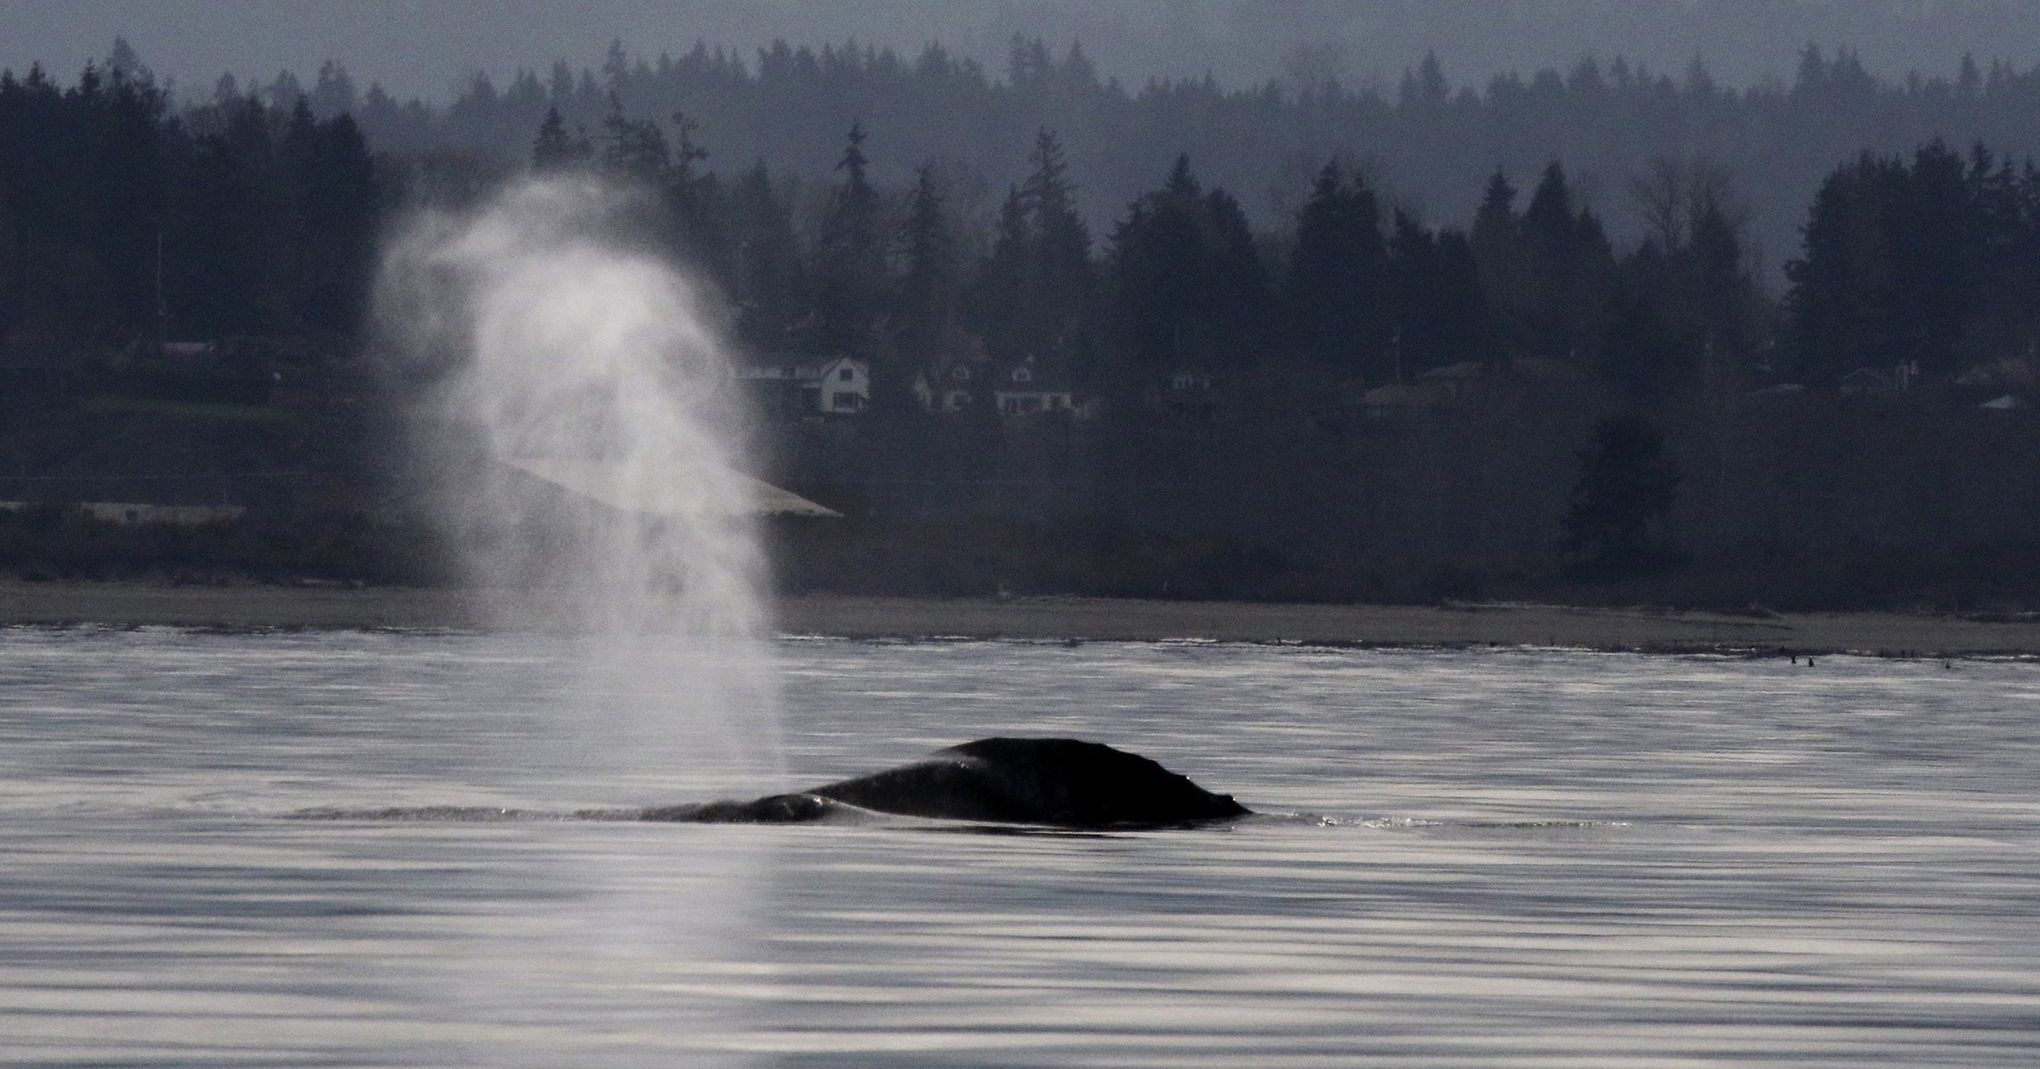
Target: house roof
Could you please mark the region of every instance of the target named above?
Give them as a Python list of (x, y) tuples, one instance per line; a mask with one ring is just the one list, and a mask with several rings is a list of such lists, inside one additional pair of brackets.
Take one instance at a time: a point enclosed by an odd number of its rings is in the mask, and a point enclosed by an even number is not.
[(511, 458), (505, 461), (510, 468), (620, 512), (654, 516), (680, 516), (700, 510), (702, 489), (709, 491), (708, 512), (712, 515), (794, 516), (840, 518), (841, 514), (791, 492), (720, 466), (697, 462), (682, 462), (672, 465), (668, 476), (654, 480), (635, 479), (626, 465), (602, 458)]

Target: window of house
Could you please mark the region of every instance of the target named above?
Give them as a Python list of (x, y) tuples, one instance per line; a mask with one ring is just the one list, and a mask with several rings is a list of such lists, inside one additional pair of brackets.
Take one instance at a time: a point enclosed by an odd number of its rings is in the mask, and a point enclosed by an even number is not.
[(854, 380), (854, 369), (847, 366), (839, 370), (839, 381), (846, 382), (850, 382)]
[(1015, 368), (1012, 374), (1013, 381), (1020, 383), (1024, 383), (1031, 382), (1031, 370), (1024, 367)]

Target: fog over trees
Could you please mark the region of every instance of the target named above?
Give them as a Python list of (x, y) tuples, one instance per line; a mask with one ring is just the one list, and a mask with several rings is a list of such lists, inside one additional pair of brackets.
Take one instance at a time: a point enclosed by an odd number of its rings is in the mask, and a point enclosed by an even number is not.
[(1100, 70), (1082, 44), (1017, 39), (1003, 63), (988, 67), (935, 46), (903, 54), (850, 42), (808, 48), (779, 42), (754, 54), (702, 45), (678, 54), (641, 54), (619, 41), (599, 65), (531, 69), (503, 83), (477, 77), (443, 109), (360, 89), (336, 66), (313, 78), (234, 87), (286, 108), (302, 89), (322, 115), (350, 110), (385, 150), (520, 153), (549, 107), (571, 128), (599, 129), (615, 98), (634, 116), (687, 115), (720, 162), (813, 176), (831, 164), (841, 132), (857, 121), (890, 149), (874, 158), (874, 181), (902, 186), (921, 163), (938, 160), (976, 194), (958, 206), (989, 220), (997, 194), (1026, 171), (1025, 146), (1040, 127), (1057, 129), (1077, 183), (1077, 208), (1098, 233), (1177, 155), (1190, 154), (1208, 181), (1231, 190), (1258, 226), (1288, 216), (1325, 160), (1337, 158), (1364, 174), (1395, 207), (1434, 225), (1467, 216), (1479, 199), (1479, 181), (1494, 170), (1532, 176), (1553, 158), (1564, 161), (1582, 195), (1618, 238), (1638, 236), (1649, 222), (1627, 189), (1659, 159), (1699, 162), (1732, 174), (1751, 245), (1770, 276), (1795, 252), (1802, 207), (1833, 162), (1861, 151), (1906, 152), (1937, 136), (1957, 146), (1982, 141), (2016, 157), (2040, 150), (2029, 116), (2040, 106), (2040, 72), (1965, 58), (1947, 68), (1895, 80), (1873, 76), (1855, 52), (1806, 46), (1790, 76), (1739, 89), (1715, 80), (1701, 62), (1658, 70), (1613, 54), (1462, 83), (1433, 56), (1411, 56), (1395, 85), (1354, 87), (1308, 67), (1266, 82), (1234, 86), (1209, 78), (1128, 84)]
[[(481, 78), (443, 109), (357, 89), (341, 66), (172, 102), (125, 43), (65, 85), (39, 70), (0, 79), (0, 329), (14, 383), (0, 447), (19, 499), (78, 500), (115, 477), (203, 478), (262, 507), (275, 545), (322, 544), (292, 565), (404, 581), (430, 577), (430, 563), (395, 551), (392, 450), (371, 444), (416, 385), (390, 373), (361, 324), (377, 233), (408, 210), (467, 203), (522, 172), (601, 172), (651, 194), (645, 231), (718, 293), (741, 358), (790, 369), (848, 358), (869, 375), (855, 409), (765, 405), (754, 467), (853, 516), (835, 529), (781, 531), (781, 580), (792, 587), (953, 593), (1007, 589), (1214, 597), (1429, 598), (1536, 592), (1742, 604), (1993, 603), (2035, 597), (2029, 558), (2040, 542), (2040, 427), (2040, 174), (2029, 161), (2040, 71), (1965, 64), (1949, 75), (1882, 82), (1852, 54), (1806, 49), (1792, 82), (1729, 90), (1696, 67), (1668, 77), (1618, 57), (1462, 88), (1426, 56), (1387, 94), (1311, 79), (1230, 89), (1209, 78), (1128, 88), (1097, 70), (1082, 50), (1021, 38), (998, 74), (932, 46), (912, 57), (857, 45), (637, 57), (619, 41), (599, 70), (556, 66), (499, 87)], [(54, 567), (49, 533), (9, 530), (12, 566)], [(282, 567), (230, 538), (185, 555)], [(97, 566), (141, 567), (131, 546)]]

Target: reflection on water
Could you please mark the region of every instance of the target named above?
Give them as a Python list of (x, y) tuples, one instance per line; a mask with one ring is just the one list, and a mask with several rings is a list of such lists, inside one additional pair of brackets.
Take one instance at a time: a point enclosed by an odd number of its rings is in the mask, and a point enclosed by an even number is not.
[[(2031, 664), (1823, 658), (1815, 670), (1769, 661), (1525, 652), (1345, 652), (1197, 645), (784, 642), (789, 774), (641, 760), (591, 779), (551, 718), (573, 651), (530, 637), (5, 631), (0, 650), (0, 1065), (770, 1066), (1033, 1065), (2031, 1066), (2040, 1041), (2040, 675)], [(498, 806), (544, 811), (748, 795), (890, 765), (941, 745), (994, 733), (1081, 735), (1135, 749), (1279, 818), (1203, 830), (1134, 834), (953, 834), (916, 821), (840, 827), (730, 827), (589, 822), (292, 821), (301, 807)]]

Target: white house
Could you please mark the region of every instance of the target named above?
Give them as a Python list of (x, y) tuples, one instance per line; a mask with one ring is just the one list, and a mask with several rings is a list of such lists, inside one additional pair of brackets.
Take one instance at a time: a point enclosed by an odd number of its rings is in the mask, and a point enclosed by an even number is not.
[(817, 361), (792, 359), (755, 363), (740, 369), (737, 374), (768, 412), (781, 415), (860, 414), (867, 409), (870, 399), (870, 369), (866, 361), (845, 356), (834, 356)]
[(968, 411), (976, 400), (989, 395), (995, 410), (1003, 416), (1023, 416), (1056, 412), (1082, 414), (1068, 385), (1047, 375), (1030, 362), (1006, 364), (980, 358), (955, 360), (937, 365), (917, 378), (913, 389), (926, 410), (952, 413)]
[(986, 388), (993, 374), (993, 366), (987, 361), (979, 359), (950, 362), (921, 372), (916, 378), (913, 389), (923, 408), (928, 411), (961, 412), (969, 409), (975, 390)]
[(1002, 415), (1019, 416), (1057, 412), (1074, 413), (1073, 394), (1066, 384), (1059, 383), (1040, 375), (1032, 365), (1023, 363), (999, 368), (994, 394), (997, 409)]

